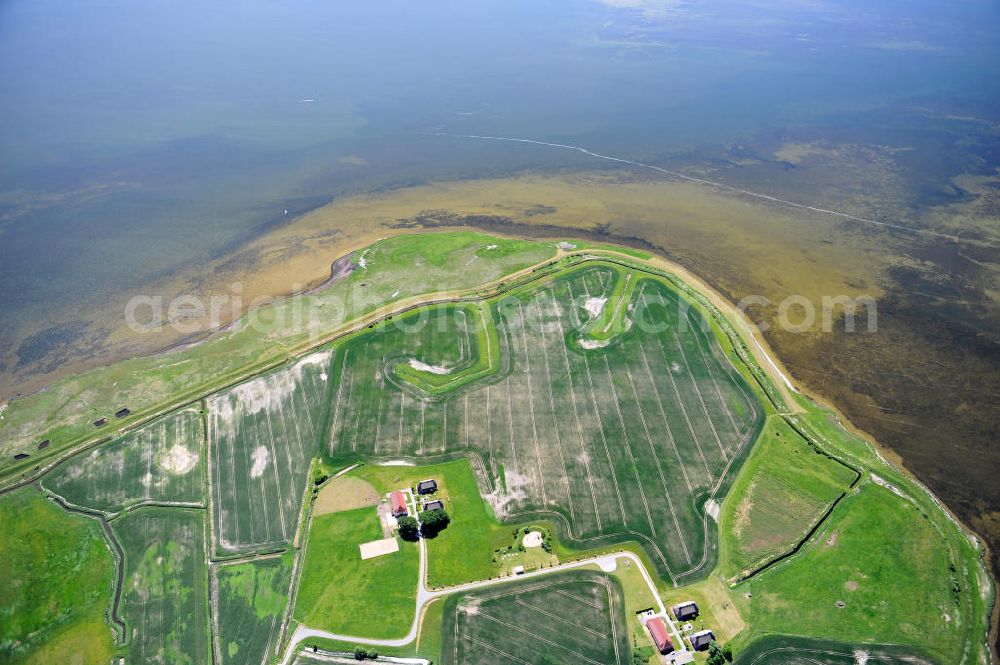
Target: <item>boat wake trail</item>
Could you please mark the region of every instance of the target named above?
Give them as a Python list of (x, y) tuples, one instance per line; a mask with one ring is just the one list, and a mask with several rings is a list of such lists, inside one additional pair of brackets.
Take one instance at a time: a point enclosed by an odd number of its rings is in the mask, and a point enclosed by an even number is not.
[(744, 189), (719, 182), (693, 176), (637, 161), (606, 155), (592, 151), (580, 146), (535, 140), (531, 139), (467, 134), (469, 135), (448, 135), (456, 138), (523, 143), (579, 152), (597, 159), (615, 162), (654, 171), (679, 179), (697, 183), (718, 189), (759, 199), (776, 204), (838, 217), (847, 220), (913, 234), (929, 236), (959, 242), (968, 242), (957, 235), (925, 229), (910, 227), (897, 223), (880, 221), (843, 212), (788, 200)]

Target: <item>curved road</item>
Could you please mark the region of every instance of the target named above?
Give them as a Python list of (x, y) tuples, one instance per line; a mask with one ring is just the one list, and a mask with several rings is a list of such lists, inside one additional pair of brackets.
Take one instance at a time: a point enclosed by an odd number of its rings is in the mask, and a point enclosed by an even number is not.
[(663, 617), (669, 626), (675, 645), (680, 645), (683, 651), (683, 640), (675, 624), (667, 612), (653, 580), (639, 557), (628, 551), (586, 558), (518, 575), (457, 585), (438, 590), (431, 590), (426, 587), (427, 556), (425, 540), (419, 540), (420, 559), (415, 616), (409, 631), (404, 637), (395, 639), (379, 639), (337, 634), (300, 625), (294, 632), (281, 664), (289, 665), (297, 652), (297, 647), (308, 638), (325, 638), (355, 644), (394, 647), (406, 646), (415, 640), (419, 631), (421, 613), (425, 605), (438, 598), (449, 595), (547, 575), (558, 572), (587, 566), (596, 565), (604, 572), (616, 571), (618, 558), (626, 558), (638, 567), (657, 605), (657, 616)]

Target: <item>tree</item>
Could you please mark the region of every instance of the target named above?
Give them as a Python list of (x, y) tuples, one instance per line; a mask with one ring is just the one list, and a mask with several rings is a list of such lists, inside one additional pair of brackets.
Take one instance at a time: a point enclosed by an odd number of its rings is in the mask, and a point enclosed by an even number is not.
[(450, 522), (450, 517), (444, 509), (424, 511), (420, 514), (420, 525), (422, 535), (427, 538), (433, 538), (441, 531), (447, 527)]
[(404, 540), (413, 542), (419, 540), (419, 535), (420, 525), (414, 517), (410, 516), (399, 517), (397, 521), (400, 537)]
[(733, 661), (733, 653), (730, 646), (723, 647), (716, 641), (712, 641), (709, 646), (708, 654), (707, 665), (725, 665), (725, 663)]

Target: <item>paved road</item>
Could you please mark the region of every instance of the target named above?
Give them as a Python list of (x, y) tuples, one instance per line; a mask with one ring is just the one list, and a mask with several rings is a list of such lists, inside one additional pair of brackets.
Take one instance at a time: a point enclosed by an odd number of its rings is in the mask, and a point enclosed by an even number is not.
[(614, 572), (617, 568), (619, 558), (628, 559), (638, 568), (657, 604), (657, 616), (662, 616), (666, 621), (678, 650), (684, 650), (684, 643), (680, 632), (664, 606), (652, 578), (639, 558), (631, 552), (623, 551), (607, 555), (597, 556), (557, 565), (553, 567), (501, 578), (468, 583), (431, 591), (426, 585), (427, 555), (425, 540), (419, 540), (420, 561), (415, 616), (410, 629), (406, 636), (396, 639), (379, 639), (337, 634), (300, 625), (295, 631), (282, 661), (282, 665), (289, 665), (295, 657), (298, 645), (309, 638), (326, 638), (352, 644), (394, 647), (407, 646), (415, 640), (419, 631), (421, 613), (425, 605), (435, 599), (452, 594), (470, 591), (548, 575), (568, 570), (596, 565), (605, 572)]

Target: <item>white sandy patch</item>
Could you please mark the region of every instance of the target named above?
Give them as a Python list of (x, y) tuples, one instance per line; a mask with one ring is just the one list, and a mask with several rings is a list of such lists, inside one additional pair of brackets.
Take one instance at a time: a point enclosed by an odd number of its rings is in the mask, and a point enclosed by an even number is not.
[(541, 532), (535, 531), (530, 531), (529, 533), (525, 534), (522, 540), (522, 543), (525, 548), (538, 548), (542, 546), (543, 542), (543, 537)]
[(576, 248), (576, 245), (565, 241), (560, 241), (557, 246), (560, 250), (567, 251), (572, 250)]
[(617, 558), (613, 557), (606, 557), (597, 561), (598, 565), (602, 571), (608, 573), (614, 573), (617, 569)]
[(412, 462), (404, 460), (391, 460), (380, 463), (380, 466), (414, 466), (416, 465)]
[(159, 466), (169, 473), (176, 475), (184, 475), (194, 468), (198, 461), (199, 457), (197, 453), (193, 453), (184, 446), (179, 444), (175, 444), (171, 448), (161, 455), (157, 461)]
[(446, 375), (451, 373), (454, 369), (435, 365), (430, 365), (413, 358), (411, 358), (407, 363), (414, 369), (427, 372), (438, 375)]
[(269, 450), (264, 446), (258, 446), (253, 452), (251, 456), (251, 462), (250, 477), (253, 479), (260, 477), (268, 466), (270, 454)]
[(459, 611), (469, 616), (474, 616), (478, 614), (479, 610), (480, 603), (478, 601), (474, 601), (468, 604), (464, 604), (459, 606)]
[(680, 373), (682, 368), (681, 367), (678, 363), (674, 362), (670, 364), (671, 370), (675, 373)]
[(498, 248), (498, 245), (494, 244), (490, 244), (486, 246), (487, 251), (488, 250), (493, 250)]
[(609, 340), (592, 340), (582, 337), (579, 339), (579, 343), (582, 348), (590, 350), (594, 349), (603, 348), (609, 345)]
[(591, 314), (591, 316), (595, 318), (599, 316), (608, 300), (608, 297), (590, 297), (585, 301), (583, 306), (586, 311)]
[(720, 506), (718, 502), (713, 499), (711, 499), (706, 502), (705, 507), (706, 512), (714, 521), (718, 522), (720, 511)]
[(873, 482), (878, 485), (887, 489), (901, 498), (908, 499), (908, 497), (896, 486), (888, 482), (876, 474), (872, 473), (871, 476)]
[(856, 665), (865, 665), (868, 661), (870, 656), (868, 652), (862, 650), (858, 650), (854, 652), (854, 656)]
[(399, 545), (395, 537), (363, 543), (359, 545), (361, 559), (365, 560), (397, 552), (399, 551)]

